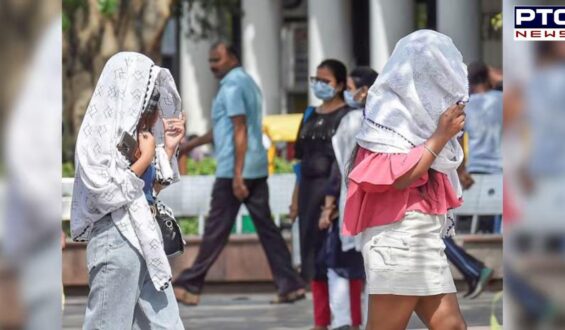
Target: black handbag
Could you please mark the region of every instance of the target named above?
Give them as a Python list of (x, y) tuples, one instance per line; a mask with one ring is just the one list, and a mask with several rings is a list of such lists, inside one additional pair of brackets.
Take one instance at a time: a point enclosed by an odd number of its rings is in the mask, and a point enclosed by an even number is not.
[(171, 209), (159, 200), (157, 200), (151, 207), (153, 215), (162, 233), (163, 244), (165, 252), (168, 257), (173, 257), (182, 254), (186, 243), (182, 237), (182, 233)]

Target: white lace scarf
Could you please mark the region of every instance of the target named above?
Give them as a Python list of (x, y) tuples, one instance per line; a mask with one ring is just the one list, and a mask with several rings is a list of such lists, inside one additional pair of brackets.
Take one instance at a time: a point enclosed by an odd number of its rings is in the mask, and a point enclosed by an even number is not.
[[(71, 229), (73, 239), (79, 241), (88, 240), (94, 223), (109, 214), (122, 234), (143, 257), (147, 265), (149, 274), (156, 289), (163, 290), (168, 287), (172, 276), (171, 269), (163, 248), (161, 235), (158, 227), (154, 220), (143, 192), (144, 182), (129, 169), (130, 164), (116, 148), (122, 132), (126, 131), (137, 138), (136, 130), (137, 124), (154, 88), (158, 88), (161, 95), (159, 107), (165, 115), (180, 111), (180, 98), (169, 70), (158, 68), (148, 57), (138, 53), (124, 52), (115, 55), (106, 63), (89, 104), (78, 135), (75, 154), (75, 162), (76, 170), (71, 211)], [(157, 142), (162, 144), (164, 136), (162, 122), (158, 121), (153, 129)]]

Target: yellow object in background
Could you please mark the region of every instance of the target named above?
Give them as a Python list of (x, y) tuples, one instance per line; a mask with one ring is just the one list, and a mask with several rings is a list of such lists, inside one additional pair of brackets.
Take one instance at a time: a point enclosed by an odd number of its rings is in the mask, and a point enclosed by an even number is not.
[(299, 129), (303, 114), (300, 113), (296, 114), (270, 115), (264, 117), (263, 122), (264, 131), (267, 130), (269, 136), (273, 142), (295, 142), (296, 137)]
[(276, 150), (275, 145), (272, 138), (271, 138), (268, 127), (264, 126), (263, 127), (263, 145), (267, 151), (268, 161), (268, 172), (270, 176), (274, 173), (275, 167), (274, 161), (276, 154)]
[(496, 294), (493, 299), (491, 304), (491, 308), (490, 325), (491, 330), (503, 330), (502, 326), (496, 316), (496, 307), (497, 303), (501, 300), (503, 296), (503, 292), (501, 291)]
[(299, 127), (302, 120), (303, 114), (299, 113), (300, 114), (293, 114), (273, 115), (265, 116), (263, 120), (264, 145), (267, 151), (268, 157), (268, 162), (269, 174), (273, 174), (275, 169), (274, 161), (276, 154), (275, 142), (295, 142)]

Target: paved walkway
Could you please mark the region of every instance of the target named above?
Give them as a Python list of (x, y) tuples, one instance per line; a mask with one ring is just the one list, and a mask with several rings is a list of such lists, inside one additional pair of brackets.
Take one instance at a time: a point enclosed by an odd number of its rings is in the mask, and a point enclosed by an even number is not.
[[(212, 330), (301, 330), (310, 328), (312, 316), (311, 297), (291, 305), (270, 305), (268, 301), (274, 297), (270, 293), (239, 294), (230, 293), (226, 294), (213, 293), (202, 296), (201, 305), (194, 307), (180, 306), (180, 310), (186, 329)], [(494, 294), (488, 292), (474, 300), (460, 299), (461, 307), (470, 329), (487, 329), (490, 315), (490, 303)], [(86, 296), (67, 297), (64, 318), (64, 329), (81, 329), (86, 300)], [(426, 327), (414, 316), (409, 325), (408, 329), (421, 329)]]

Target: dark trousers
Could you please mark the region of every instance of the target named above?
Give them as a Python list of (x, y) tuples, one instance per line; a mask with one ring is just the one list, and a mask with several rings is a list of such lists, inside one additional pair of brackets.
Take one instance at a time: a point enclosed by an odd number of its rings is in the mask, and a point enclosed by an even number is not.
[(446, 246), (445, 251), (446, 255), (448, 259), (463, 275), (466, 281), (471, 284), (480, 278), (481, 270), (486, 267), (482, 262), (466, 252), (463, 248), (456, 244), (452, 238), (448, 237), (443, 240)]
[(302, 278), (307, 281), (315, 280), (322, 281), (327, 281), (327, 266), (323, 248), (327, 237), (327, 230), (320, 230), (318, 226), (321, 210), (325, 196), (328, 178), (324, 177), (312, 178), (305, 176), (301, 177), (298, 201), (298, 217), (300, 233), (301, 271)]
[[(204, 284), (205, 276), (227, 243), (231, 231), (242, 203), (234, 196), (232, 188), (232, 179), (217, 178), (213, 187), (210, 213), (205, 225), (204, 233), (199, 251), (192, 267), (183, 271), (176, 279), (174, 284), (180, 286), (193, 293), (200, 293)], [(278, 228), (272, 219), (269, 203), (269, 190), (266, 178), (245, 180), (246, 185), (250, 193), (247, 199), (243, 201), (249, 212), (266, 255), (279, 294), (285, 294), (304, 287), (304, 283), (292, 266), (290, 252)]]

